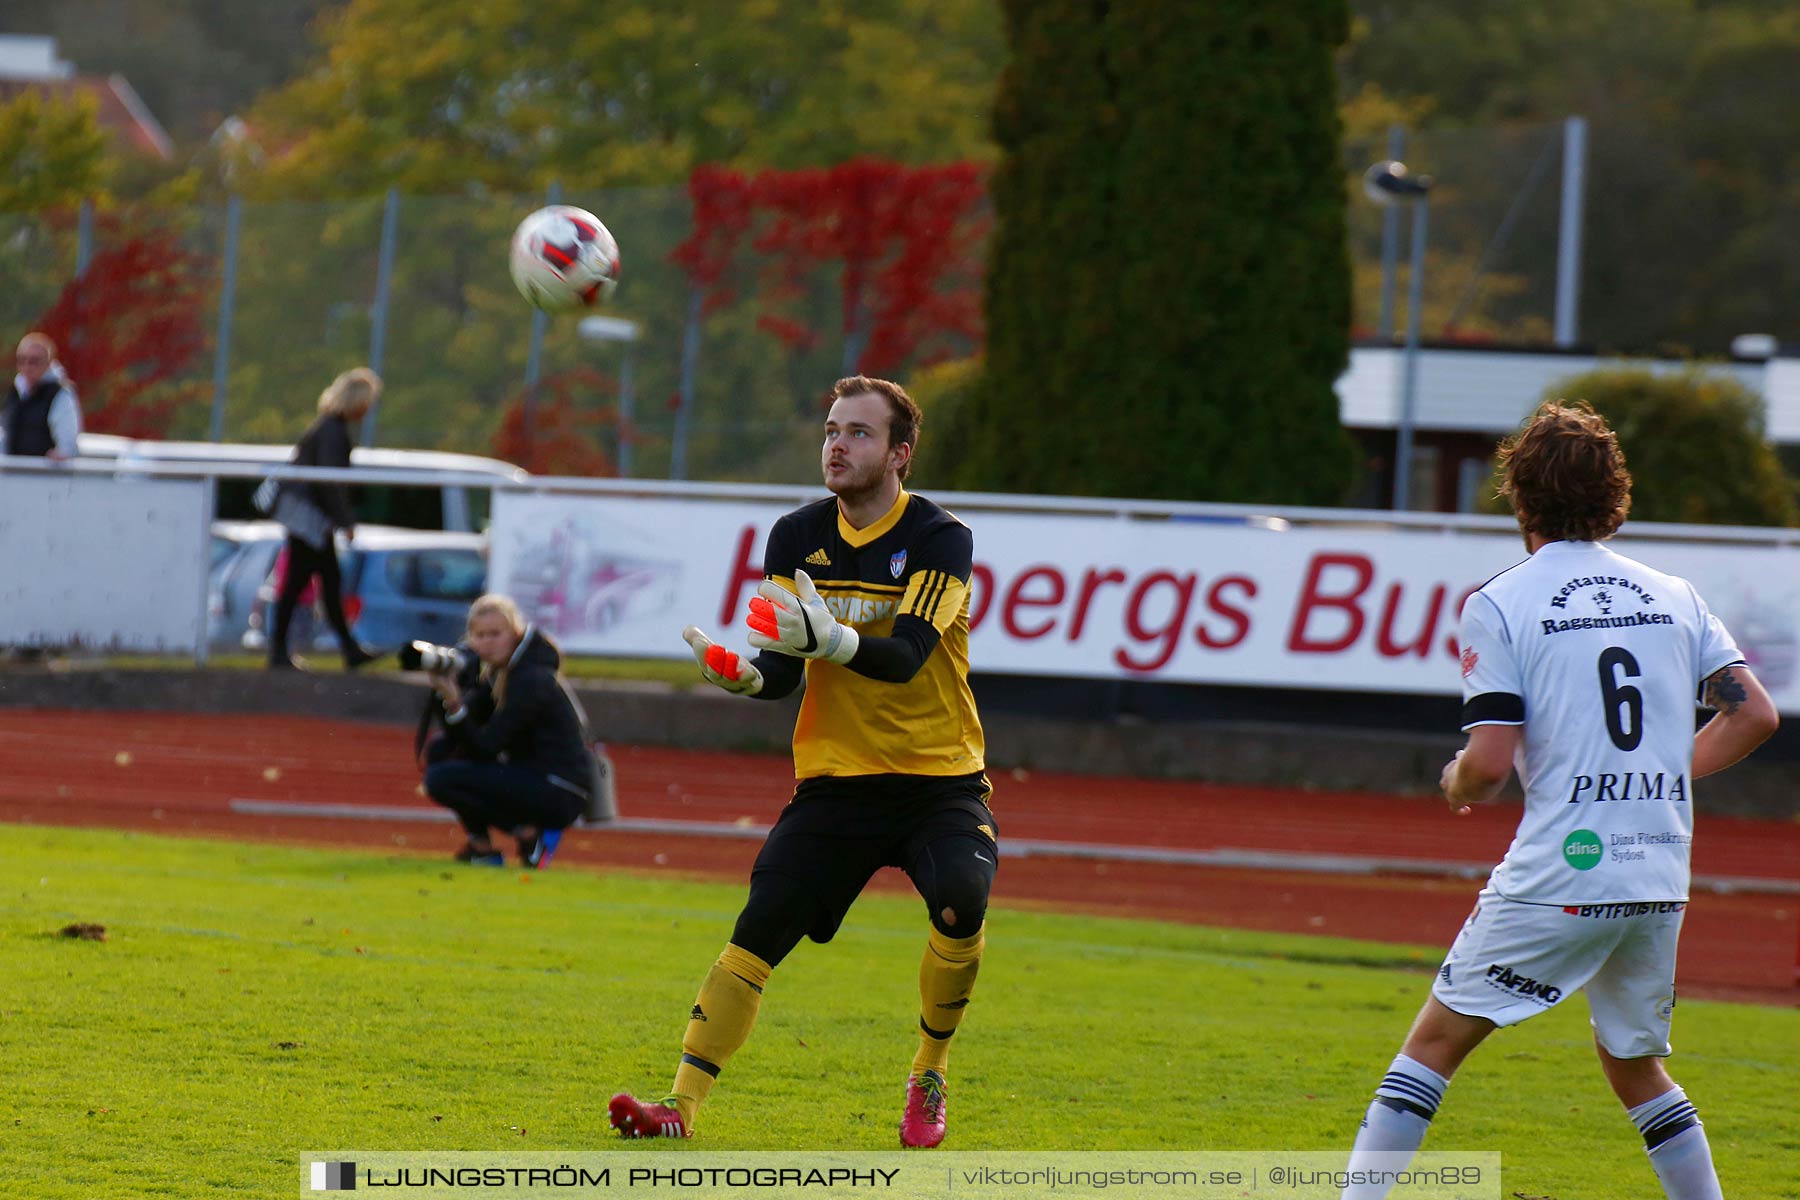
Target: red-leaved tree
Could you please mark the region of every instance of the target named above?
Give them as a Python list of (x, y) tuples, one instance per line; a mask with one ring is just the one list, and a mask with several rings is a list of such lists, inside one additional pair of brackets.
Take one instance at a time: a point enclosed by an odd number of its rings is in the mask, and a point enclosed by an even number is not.
[(544, 377), (538, 384), (534, 402), (523, 387), (509, 398), (493, 442), (495, 456), (537, 474), (572, 476), (610, 477), (618, 474), (614, 458), (603, 446), (618, 427), (617, 413), (597, 398), (615, 396), (618, 388), (611, 378), (591, 368), (577, 368)]
[(214, 270), (210, 259), (185, 248), (175, 233), (156, 229), (121, 232), (116, 225), (102, 231), (101, 244), (82, 274), (70, 282), (34, 326), (57, 342), (59, 358), (80, 398), (85, 429), (137, 437), (166, 437), (177, 415), (190, 404), (205, 402), (206, 384), (184, 377), (210, 344), (209, 332), (202, 318), (213, 310)]
[(708, 312), (736, 298), (730, 268), (754, 219), (755, 200), (747, 177), (729, 168), (704, 163), (693, 170), (688, 184), (693, 213), (692, 227), (688, 237), (675, 248), (670, 257), (686, 272), (692, 285), (704, 293)]
[[(861, 158), (826, 169), (768, 170), (749, 176), (718, 166), (697, 167), (688, 181), (695, 222), (689, 236), (672, 254), (712, 310), (737, 298), (730, 268), (746, 244), (756, 253), (760, 327), (795, 350), (812, 349), (834, 332), (850, 348), (847, 357), (859, 371), (892, 372), (914, 358), (927, 363), (964, 352), (981, 341), (981, 247), (987, 231), (983, 171), (972, 162), (918, 167)], [(805, 281), (821, 269), (836, 269), (840, 286), (839, 328), (820, 330), (793, 314), (791, 303), (803, 294)]]

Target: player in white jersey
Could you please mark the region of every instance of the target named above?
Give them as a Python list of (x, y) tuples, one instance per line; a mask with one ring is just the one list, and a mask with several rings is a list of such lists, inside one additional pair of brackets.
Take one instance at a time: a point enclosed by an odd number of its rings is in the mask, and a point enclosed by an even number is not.
[[(1443, 770), (1440, 786), (1454, 813), (1496, 797), (1516, 765), (1526, 804), (1515, 838), (1451, 948), (1428, 998), (1367, 1111), (1352, 1154), (1346, 1200), (1378, 1200), (1389, 1193), (1381, 1174), (1416, 1152), (1454, 1071), (1485, 1036), (1585, 991), (1603, 1073), (1643, 1136), (1651, 1163), (1670, 1200), (1717, 1200), (1721, 1195), (1706, 1136), (1692, 1104), (1667, 1073), (1677, 940), (1688, 893), (1694, 780), (1736, 763), (1775, 731), (1776, 709), (1724, 629), (1689, 583), (1624, 557), (1600, 544), (1625, 520), (1631, 483), (1614, 434), (1589, 406), (1551, 403), (1501, 449), (1505, 480), (1530, 557), (1479, 588), (1464, 605), (1460, 638), (1467, 744)], [(1696, 695), (1716, 714), (1694, 734)]]

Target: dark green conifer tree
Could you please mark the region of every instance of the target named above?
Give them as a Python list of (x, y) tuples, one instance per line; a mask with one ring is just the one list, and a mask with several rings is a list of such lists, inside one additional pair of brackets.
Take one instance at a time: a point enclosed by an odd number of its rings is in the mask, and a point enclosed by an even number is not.
[(1347, 9), (1342, 0), (1114, 0), (1006, 0), (1011, 57), (998, 93), (994, 123), (1004, 156), (993, 183), (996, 224), (988, 269), (986, 370), (966, 417), (970, 443), (958, 483), (988, 489), (1250, 502), (1332, 504), (1341, 498), (1354, 466), (1350, 442), (1340, 427), (1333, 383), (1346, 362), (1351, 301), (1332, 51), (1347, 34)]

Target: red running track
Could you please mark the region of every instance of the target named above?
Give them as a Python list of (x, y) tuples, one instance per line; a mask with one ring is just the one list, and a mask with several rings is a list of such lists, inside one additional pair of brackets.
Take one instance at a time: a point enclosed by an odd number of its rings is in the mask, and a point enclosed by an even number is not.
[[(233, 800), (421, 806), (408, 729), (301, 718), (13, 710), (0, 721), (0, 821), (88, 825), (274, 840), (372, 845), (447, 855), (461, 840), (454, 827), (406, 822), (251, 816), (230, 811)], [(1510, 840), (1518, 809), (1502, 807), (1455, 819), (1433, 798), (1021, 772), (996, 772), (994, 806), (1003, 842), (1010, 838), (1203, 850), (1227, 848), (1462, 862), (1496, 862)], [(1479, 890), (1476, 881), (1405, 875), (1349, 876), (1032, 856), (1005, 860), (995, 890), (999, 902), (1272, 930), (1447, 946)], [(1683, 941), (1679, 983), (1685, 992), (1800, 1006), (1795, 970), (1798, 895), (1694, 893)], [(629, 816), (749, 824), (772, 823), (792, 790), (791, 765), (782, 757), (615, 745), (621, 812)], [(744, 878), (758, 846), (756, 840), (573, 830), (557, 861)], [(1800, 878), (1800, 823), (1702, 815), (1695, 845), (1695, 874), (1789, 880)], [(875, 886), (903, 890), (909, 885), (898, 872), (883, 872)]]

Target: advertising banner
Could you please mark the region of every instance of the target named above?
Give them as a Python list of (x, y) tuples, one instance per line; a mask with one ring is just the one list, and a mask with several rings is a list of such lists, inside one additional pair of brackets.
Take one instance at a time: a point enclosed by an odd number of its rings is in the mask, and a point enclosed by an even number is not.
[[(1492, 530), (1412, 529), (1369, 521), (1303, 525), (1239, 518), (958, 510), (974, 533), (975, 563), (970, 609), (972, 666), (979, 672), (1454, 695), (1459, 688), (1457, 623), (1462, 603), (1481, 583), (1525, 557), (1518, 534)], [(678, 631), (691, 622), (732, 644), (741, 644), (744, 610), (761, 576), (761, 555), (769, 528), (792, 504), (718, 499), (504, 494), (498, 499), (493, 532), (492, 578), (572, 652), (677, 658), (688, 653)], [(1783, 710), (1800, 713), (1800, 552), (1776, 544), (1713, 544), (1644, 537), (1616, 541), (1617, 550), (1692, 581), (1724, 621)], [(1622, 600), (1599, 579), (1573, 586), (1565, 603), (1571, 616), (1603, 616)]]

